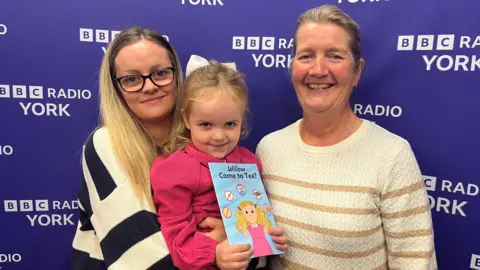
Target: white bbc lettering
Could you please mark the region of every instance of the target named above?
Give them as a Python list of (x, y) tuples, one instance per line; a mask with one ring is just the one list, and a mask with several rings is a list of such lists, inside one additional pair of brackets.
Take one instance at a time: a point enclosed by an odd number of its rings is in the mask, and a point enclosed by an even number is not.
[(86, 89), (81, 90), (79, 89), (67, 89), (59, 88), (61, 89), (57, 90), (54, 88), (48, 88), (47, 91), (47, 97), (49, 98), (53, 98), (57, 99), (61, 98), (66, 99), (82, 99), (86, 100), (91, 98), (92, 94), (90, 90)]
[(41, 86), (29, 86), (29, 95), (30, 99), (43, 99), (43, 87)]
[(4, 24), (0, 24), (0, 35), (5, 35), (7, 33), (8, 29), (6, 25)]
[(447, 198), (439, 197), (435, 198), (430, 195), (428, 195), (431, 210), (433, 209), (438, 212), (443, 212), (447, 214), (457, 215), (459, 214), (464, 217), (466, 217), (463, 207), (467, 205), (467, 201), (462, 201), (452, 200)]
[(31, 200), (20, 200), (19, 203), (20, 207), (20, 211), (23, 212), (32, 212), (34, 210), (33, 205), (33, 201)]
[(5, 156), (9, 156), (13, 154), (14, 150), (12, 146), (10, 145), (0, 145), (0, 156), (5, 155)]
[(476, 270), (480, 270), (480, 255), (474, 254), (472, 254), (470, 265), (470, 268)]
[(93, 29), (81, 28), (80, 29), (80, 41), (85, 42), (93, 42)]
[[(279, 40), (279, 44), (278, 49), (289, 49), (293, 47), (293, 38), (289, 40), (282, 38), (280, 39)], [(287, 43), (288, 40), (288, 45)]]
[(74, 226), (75, 225), (72, 221), (73, 214), (53, 214), (49, 215), (45, 214), (40, 214), (42, 215), (26, 215), (27, 219), (29, 220), (32, 227), (37, 226), (35, 225), (44, 226), (65, 226), (70, 225)]
[(18, 205), (16, 200), (4, 200), (4, 211), (7, 212), (17, 212), (18, 210)]
[(259, 67), (261, 64), (263, 67), (270, 68), (274, 67), (277, 68), (289, 68), (292, 60), (292, 56), (290, 55), (276, 54), (275, 55), (271, 54), (252, 54), (252, 56), (255, 62), (255, 67)]
[[(447, 180), (443, 180), (442, 182), (441, 191), (443, 191), (453, 193), (459, 193), (465, 195), (471, 196), (475, 196), (479, 194), (480, 190), (478, 185), (473, 184), (467, 183), (469, 184), (464, 184), (461, 182), (456, 183), (455, 186), (451, 181)], [(454, 186), (453, 188), (451, 187)]]
[(109, 30), (96, 30), (96, 42), (99, 43), (109, 43)]
[(275, 48), (275, 37), (263, 37), (262, 40), (262, 50), (274, 50)]
[(211, 6), (215, 6), (217, 5), (222, 6), (224, 5), (222, 1), (223, 0), (182, 0), (182, 5), (188, 4), (193, 5)]
[(416, 49), (419, 50), (433, 50), (434, 36), (435, 35), (418, 35), (417, 40), (417, 45)]
[(232, 43), (232, 49), (237, 50), (241, 50), (245, 49), (245, 37), (243, 36), (233, 36)]
[(52, 202), (53, 206), (53, 209), (55, 210), (59, 210), (70, 209), (68, 210), (74, 209), (78, 209), (78, 201), (64, 201), (63, 203), (59, 201), (54, 201)]
[(35, 200), (35, 210), (39, 212), (44, 212), (49, 211), (49, 207), (48, 200)]
[(0, 263), (5, 263), (20, 262), (22, 259), (21, 255), (19, 253), (16, 253), (12, 254), (0, 254)]
[(397, 50), (402, 51), (409, 51), (413, 50), (415, 36), (411, 35), (403, 35), (405, 36), (400, 36), (398, 37)]
[(465, 55), (457, 55), (453, 56), (449, 55), (431, 55), (433, 56), (422, 55), (423, 58), (426, 65), (426, 70), (429, 71), (432, 69), (432, 66), (436, 67), (440, 71), (449, 71), (453, 69), (455, 71), (475, 71), (480, 70), (480, 58), (476, 55), (469, 56)]
[(70, 117), (71, 116), (69, 112), (67, 110), (70, 105), (71, 104), (63, 104), (45, 103), (47, 104), (39, 103), (32, 103), (28, 102), (27, 104), (22, 103), (24, 102), (19, 102), (19, 103), (23, 110), (25, 116), (29, 115), (42, 116), (46, 115), (47, 116), (66, 116)]
[(453, 50), (454, 48), (455, 35), (451, 34), (447, 35), (438, 35), (437, 40), (436, 50)]
[(436, 190), (436, 186), (437, 178), (433, 176), (422, 175), (422, 177), (424, 181), (426, 188), (427, 191), (434, 191)]
[(478, 46), (480, 46), (480, 36), (477, 36), (473, 38), (473, 42), (472, 43), (472, 38), (468, 36), (462, 36), (461, 35), (459, 48), (475, 48)]
[(247, 49), (250, 50), (259, 50), (260, 48), (260, 37), (248, 37), (247, 40)]
[(399, 117), (401, 116), (403, 111), (401, 107), (399, 106), (393, 106), (373, 105), (369, 104), (365, 106), (361, 104), (355, 104), (354, 107), (354, 113), (357, 114), (361, 115), (382, 116), (386, 116)]
[(12, 85), (12, 94), (13, 98), (27, 98), (27, 87), (24, 85)]
[(10, 98), (10, 86), (8, 85), (0, 85), (0, 98)]

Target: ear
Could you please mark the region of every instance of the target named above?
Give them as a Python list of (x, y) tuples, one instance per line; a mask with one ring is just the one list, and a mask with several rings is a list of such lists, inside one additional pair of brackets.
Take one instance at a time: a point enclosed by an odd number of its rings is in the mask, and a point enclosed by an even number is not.
[(181, 112), (183, 120), (185, 124), (186, 128), (190, 130), (190, 124), (188, 120), (188, 118), (183, 109), (181, 109)]
[(356, 70), (356, 75), (353, 83), (353, 87), (356, 88), (358, 85), (361, 75), (361, 73), (363, 69), (365, 64), (365, 60), (362, 58), (360, 58), (357, 65)]

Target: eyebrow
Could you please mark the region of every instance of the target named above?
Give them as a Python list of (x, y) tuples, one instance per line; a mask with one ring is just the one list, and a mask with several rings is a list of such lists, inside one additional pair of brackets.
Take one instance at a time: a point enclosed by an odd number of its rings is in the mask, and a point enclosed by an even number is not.
[[(168, 66), (168, 65), (161, 64), (157, 64), (149, 68), (150, 72), (152, 72), (156, 70), (163, 69), (173, 66), (173, 65)], [(127, 70), (123, 71), (123, 73), (132, 74), (140, 74), (142, 73), (138, 70), (136, 69), (129, 69), (131, 70)]]

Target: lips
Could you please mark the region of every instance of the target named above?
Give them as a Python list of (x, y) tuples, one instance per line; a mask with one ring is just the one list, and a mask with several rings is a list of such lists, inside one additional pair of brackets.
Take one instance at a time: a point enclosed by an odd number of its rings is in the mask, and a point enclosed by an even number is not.
[(159, 100), (163, 98), (165, 96), (161, 96), (157, 97), (154, 97), (147, 99), (141, 102), (144, 103), (152, 103)]

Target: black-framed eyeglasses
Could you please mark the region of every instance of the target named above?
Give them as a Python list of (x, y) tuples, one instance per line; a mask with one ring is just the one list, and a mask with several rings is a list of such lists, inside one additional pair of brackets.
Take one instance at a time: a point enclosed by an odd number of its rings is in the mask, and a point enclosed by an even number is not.
[(148, 75), (128, 75), (120, 77), (114, 79), (120, 86), (125, 92), (136, 92), (142, 90), (145, 84), (145, 81), (148, 77), (152, 82), (153, 84), (159, 87), (169, 85), (174, 81), (175, 77), (175, 73), (176, 67), (172, 66), (167, 68), (155, 71)]

